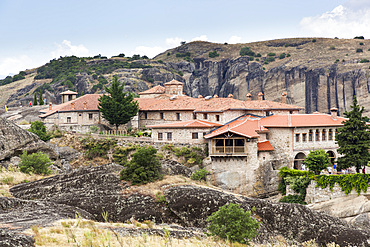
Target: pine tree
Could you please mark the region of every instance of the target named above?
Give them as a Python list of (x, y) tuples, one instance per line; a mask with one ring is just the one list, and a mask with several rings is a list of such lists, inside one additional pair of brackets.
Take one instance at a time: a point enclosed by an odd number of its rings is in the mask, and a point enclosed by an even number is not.
[(370, 155), (369, 151), (370, 145), (370, 135), (369, 128), (366, 124), (367, 117), (363, 117), (362, 114), (365, 108), (359, 106), (355, 96), (353, 100), (352, 110), (343, 114), (349, 119), (344, 122), (344, 126), (338, 129), (338, 133), (336, 136), (336, 140), (339, 146), (338, 152), (344, 156), (338, 158), (338, 170), (345, 169), (354, 166), (356, 167), (356, 171), (358, 174), (362, 166), (366, 166), (370, 159)]
[(39, 105), (44, 105), (43, 98), (42, 97), (42, 93), (40, 93), (39, 100)]
[(38, 94), (34, 93), (33, 105), (36, 106), (38, 104), (37, 99), (37, 95)]
[(134, 99), (134, 95), (132, 93), (124, 92), (123, 93), (124, 85), (119, 82), (117, 77), (114, 77), (113, 81), (110, 87), (105, 87), (105, 91), (109, 94), (108, 95), (104, 95), (99, 98), (99, 103), (98, 107), (100, 112), (102, 112), (103, 117), (111, 124), (116, 126), (116, 132), (118, 129), (119, 125), (125, 124), (129, 122), (131, 118), (137, 114), (139, 109), (138, 104)]

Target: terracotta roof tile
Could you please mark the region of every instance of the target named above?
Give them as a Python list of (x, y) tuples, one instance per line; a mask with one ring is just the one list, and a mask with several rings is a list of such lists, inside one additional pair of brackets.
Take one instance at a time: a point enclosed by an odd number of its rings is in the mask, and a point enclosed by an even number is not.
[(173, 79), (174, 80), (169, 81), (171, 82), (167, 82), (163, 85), (183, 85), (183, 83)]
[[(101, 94), (87, 94), (80, 97), (70, 101), (64, 103), (59, 105), (52, 106), (52, 110), (48, 110), (48, 108), (45, 110), (47, 110), (45, 114), (40, 115), (39, 117), (43, 118), (53, 114), (54, 113), (58, 112), (73, 111), (98, 111), (98, 100), (101, 96)], [(75, 104), (74, 109), (72, 109), (72, 103), (74, 103)], [(84, 102), (86, 102), (86, 109), (84, 103)]]
[(259, 142), (257, 144), (258, 151), (274, 151), (274, 149), (270, 142), (267, 140)]
[(163, 124), (147, 126), (149, 128), (212, 128), (222, 126), (221, 124), (215, 123), (210, 122), (201, 120), (189, 120), (191, 121), (186, 121), (178, 122)]
[(319, 113), (314, 114), (299, 114), (279, 115), (275, 115), (264, 118), (261, 119), (261, 124), (266, 127), (308, 127), (331, 126), (341, 126), (343, 121), (346, 121), (346, 119), (342, 117), (339, 117), (335, 120), (331, 118), (331, 115), (327, 114)]
[(139, 95), (150, 94), (161, 94), (165, 93), (165, 88), (162, 86), (158, 85), (154, 87), (142, 92), (138, 93)]

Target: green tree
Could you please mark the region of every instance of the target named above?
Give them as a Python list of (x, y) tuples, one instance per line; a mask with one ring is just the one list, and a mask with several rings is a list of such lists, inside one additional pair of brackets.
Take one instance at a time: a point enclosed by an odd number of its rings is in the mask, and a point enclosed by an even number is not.
[(145, 184), (149, 182), (152, 182), (156, 180), (161, 179), (162, 176), (160, 172), (161, 165), (156, 155), (157, 151), (154, 147), (148, 146), (147, 148), (143, 147), (138, 149), (132, 156), (131, 161), (124, 164), (125, 168), (120, 172), (120, 178), (123, 180), (130, 181), (134, 184)]
[(238, 204), (229, 203), (219, 208), (217, 212), (211, 213), (213, 214), (206, 219), (209, 223), (208, 229), (212, 235), (215, 235), (232, 242), (238, 242), (244, 244), (248, 244), (250, 239), (257, 236), (257, 231), (259, 227), (259, 222), (251, 217), (251, 211), (244, 211)]
[(336, 136), (336, 140), (339, 146), (338, 152), (344, 156), (338, 158), (338, 166), (337, 166), (339, 170), (348, 168), (354, 166), (356, 167), (356, 172), (359, 173), (361, 168), (367, 165), (370, 159), (370, 155), (369, 151), (370, 145), (370, 136), (369, 127), (365, 124), (368, 118), (361, 115), (363, 114), (364, 108), (359, 106), (356, 96), (353, 99), (353, 104), (351, 107), (352, 110), (348, 112), (344, 112), (345, 117), (349, 119), (344, 122), (344, 126), (338, 129), (338, 133)]
[(38, 104), (37, 99), (37, 95), (35, 92), (34, 95), (33, 104), (34, 106)]
[(19, 165), (20, 169), (21, 172), (28, 173), (28, 174), (33, 173), (38, 174), (42, 174), (47, 175), (45, 174), (50, 174), (51, 171), (48, 168), (52, 163), (47, 155), (41, 152), (34, 153), (29, 155), (28, 156), (27, 151), (23, 151), (22, 155), (20, 155), (21, 161)]
[(319, 150), (315, 150), (311, 151), (310, 152), (305, 159), (303, 163), (307, 166), (310, 171), (314, 172), (315, 175), (319, 175), (321, 171), (325, 169), (332, 164), (330, 162), (329, 156), (324, 150), (320, 149)]
[(116, 126), (116, 132), (118, 129), (119, 125), (125, 124), (129, 122), (131, 118), (137, 114), (139, 109), (138, 104), (134, 99), (134, 94), (126, 92), (123, 92), (125, 86), (119, 82), (117, 77), (114, 77), (112, 84), (109, 88), (105, 86), (105, 89), (108, 95), (104, 95), (99, 98), (99, 103), (98, 107), (100, 112), (102, 112), (103, 117), (111, 124)]
[(46, 141), (52, 138), (50, 136), (46, 131), (46, 128), (42, 122), (40, 121), (35, 121), (31, 123), (31, 127), (27, 130), (29, 131), (37, 135), (38, 135), (41, 140)]
[(42, 93), (40, 93), (39, 98), (39, 105), (44, 105), (43, 98), (42, 97)]

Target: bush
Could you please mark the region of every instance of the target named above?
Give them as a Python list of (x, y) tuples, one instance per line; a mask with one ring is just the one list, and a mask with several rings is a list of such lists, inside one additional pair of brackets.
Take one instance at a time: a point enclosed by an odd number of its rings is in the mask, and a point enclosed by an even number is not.
[(359, 48), (357, 48), (356, 50), (356, 54), (357, 53), (363, 52), (363, 49)]
[(206, 176), (211, 173), (204, 168), (201, 169), (193, 173), (191, 179), (201, 181), (206, 181)]
[(355, 37), (353, 38), (355, 39), (364, 39), (364, 36), (357, 36)]
[(335, 50), (336, 49), (334, 45), (330, 46), (329, 50)]
[(140, 148), (132, 156), (132, 160), (124, 165), (125, 167), (120, 173), (120, 179), (123, 180), (130, 181), (134, 184), (145, 184), (162, 178), (162, 175), (160, 173), (161, 164), (156, 156), (157, 150), (150, 146), (146, 147)]
[(259, 53), (257, 53), (256, 57), (261, 57), (263, 56)]
[(253, 56), (249, 56), (249, 61), (253, 61), (254, 59), (254, 57)]
[(307, 204), (304, 200), (305, 198), (300, 195), (287, 195), (289, 196), (285, 196), (280, 199), (279, 202), (291, 203), (304, 204), (304, 205)]
[(331, 165), (330, 161), (329, 156), (324, 150), (320, 149), (318, 150), (310, 151), (310, 152), (305, 159), (303, 163), (308, 167), (310, 171), (314, 172), (314, 174), (319, 175), (322, 170), (325, 169), (330, 165)]
[(272, 56), (268, 56), (270, 57), (267, 57), (265, 61), (270, 62), (276, 61), (274, 60), (276, 59)]
[(279, 55), (279, 59), (283, 59), (287, 56), (285, 55), (287, 54), (283, 53)]
[(286, 56), (286, 57), (290, 57), (291, 55), (288, 53)]
[(105, 139), (97, 140), (93, 138), (88, 137), (81, 140), (82, 147), (87, 150), (85, 152), (85, 157), (89, 159), (92, 159), (96, 157), (105, 157), (110, 149), (114, 147), (116, 144), (116, 140), (109, 139)]
[(364, 43), (362, 42), (360, 42), (359, 45), (364, 45)]
[(209, 224), (208, 229), (212, 235), (216, 235), (223, 239), (227, 240), (231, 242), (238, 242), (244, 244), (248, 244), (250, 239), (257, 236), (257, 231), (259, 227), (259, 222), (256, 220), (251, 218), (251, 212), (249, 211), (245, 212), (238, 204), (229, 203), (219, 208), (217, 212), (211, 213), (213, 214), (206, 219)]
[(48, 168), (52, 163), (47, 155), (41, 152), (34, 153), (29, 155), (28, 156), (27, 151), (23, 151), (22, 155), (20, 155), (21, 161), (19, 164), (20, 170), (22, 172), (30, 174), (32, 173), (37, 174), (44, 174), (42, 175), (50, 174), (51, 172)]
[(315, 43), (316, 41), (316, 39), (312, 39), (312, 42)]
[(209, 52), (209, 57), (212, 58), (218, 57), (220, 55), (216, 52), (218, 51), (212, 51), (214, 52)]
[(257, 55), (249, 48), (251, 47), (243, 47), (245, 48), (241, 48), (240, 53), (241, 56), (253, 56), (253, 57)]
[(363, 59), (359, 62), (362, 63), (366, 63), (370, 62), (368, 59)]
[(41, 140), (46, 141), (50, 140), (51, 138), (51, 136), (46, 132), (46, 128), (42, 122), (40, 121), (35, 121), (31, 123), (31, 127), (27, 130), (37, 135)]
[(276, 55), (275, 53), (268, 53), (267, 56), (272, 57)]

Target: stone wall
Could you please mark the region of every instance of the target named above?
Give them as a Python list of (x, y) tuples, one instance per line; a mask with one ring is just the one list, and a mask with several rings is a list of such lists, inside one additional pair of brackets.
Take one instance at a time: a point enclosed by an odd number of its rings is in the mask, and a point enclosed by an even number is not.
[[(330, 190), (329, 186), (329, 184), (327, 188), (323, 189), (320, 187), (316, 187), (316, 183), (315, 181), (311, 181), (311, 183), (308, 187), (305, 201), (309, 204), (318, 203), (327, 201), (343, 197), (347, 197), (355, 195), (357, 196), (359, 194), (353, 189), (347, 196), (344, 191), (341, 191), (341, 187), (337, 184), (335, 184), (332, 191)], [(366, 194), (362, 191), (359, 195), (366, 195), (370, 196), (369, 190)]]
[[(155, 142), (181, 143), (188, 143), (192, 144), (197, 143), (204, 143), (207, 141), (203, 138), (210, 130), (211, 129), (199, 128), (178, 128), (174, 129), (166, 128), (159, 129), (156, 128), (152, 129), (152, 140)], [(171, 133), (172, 138), (168, 141), (168, 133)], [(193, 138), (193, 133), (197, 133), (197, 138)], [(161, 140), (160, 138), (160, 133), (162, 136)]]

